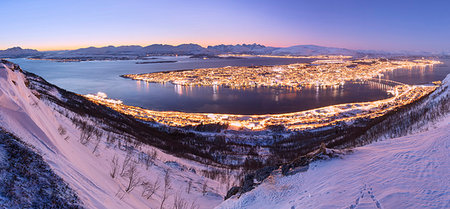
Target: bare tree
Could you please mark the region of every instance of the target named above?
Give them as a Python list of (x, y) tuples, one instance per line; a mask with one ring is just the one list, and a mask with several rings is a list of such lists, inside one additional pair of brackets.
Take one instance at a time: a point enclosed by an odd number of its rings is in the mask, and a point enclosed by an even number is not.
[[(123, 145), (124, 149), (122, 150), (126, 151), (129, 151), (131, 148), (130, 144), (132, 143), (132, 140), (130, 136), (126, 136), (124, 139), (124, 143), (126, 144)], [(120, 150), (120, 147), (119, 148)]]
[(150, 156), (152, 161), (155, 161), (157, 157), (158, 154), (156, 150), (154, 149), (152, 149), (149, 153)]
[(141, 148), (143, 143), (141, 142), (142, 141), (137, 139), (133, 141), (134, 143), (134, 145), (133, 145), (135, 149), (140, 149)]
[(205, 180), (202, 186), (202, 192), (203, 196), (205, 196), (207, 192), (207, 180)]
[(97, 131), (96, 133), (95, 131), (96, 139), (96, 143), (92, 152), (93, 153), (95, 153), (97, 150), (100, 144), (102, 135), (103, 135), (103, 133), (99, 131)]
[(115, 155), (114, 155), (112, 160), (111, 163), (111, 167), (110, 176), (113, 178), (115, 178), (119, 167), (118, 157)]
[(148, 169), (148, 168), (154, 164), (154, 158), (152, 157), (152, 153), (149, 151), (147, 151), (147, 154), (146, 152), (143, 158), (144, 166), (145, 164), (147, 171)]
[(191, 203), (189, 208), (192, 209), (199, 209), (200, 206), (196, 204), (196, 202), (194, 199)]
[(128, 153), (127, 154), (123, 161), (120, 173), (120, 177), (121, 176), (123, 177), (125, 174), (129, 164), (131, 161), (131, 155), (132, 154)]
[(107, 135), (106, 142), (107, 142), (107, 146), (108, 148), (115, 143), (116, 138), (110, 133)]
[(120, 150), (121, 148), (122, 144), (121, 146), (121, 140), (119, 137), (117, 140), (117, 146)]
[(84, 145), (85, 145), (89, 143), (93, 135), (94, 135), (95, 127), (85, 123), (81, 126), (80, 143)]
[(143, 191), (141, 195), (143, 197), (150, 199), (160, 187), (160, 181), (158, 177), (154, 182), (154, 183), (147, 182), (143, 182), (141, 185), (143, 186)]
[(186, 191), (189, 195), (192, 185), (192, 180), (191, 178), (188, 182), (188, 183), (187, 191)]
[(130, 192), (138, 185), (141, 183), (141, 179), (137, 170), (137, 165), (134, 161), (129, 167), (129, 168), (126, 174), (127, 174), (128, 181), (128, 185), (125, 190), (125, 192), (129, 193)]
[(185, 199), (181, 197), (179, 193), (176, 193), (175, 197), (174, 195), (173, 209), (187, 209), (189, 204), (188, 203)]
[(164, 182), (164, 188), (162, 197), (161, 202), (160, 209), (163, 209), (164, 204), (168, 197), (170, 196), (169, 191), (171, 188), (170, 171), (168, 170), (165, 171)]

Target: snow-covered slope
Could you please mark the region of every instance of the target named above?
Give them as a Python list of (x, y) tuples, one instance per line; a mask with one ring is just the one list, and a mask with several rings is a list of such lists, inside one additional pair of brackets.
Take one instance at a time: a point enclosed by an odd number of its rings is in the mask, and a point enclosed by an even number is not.
[(431, 130), (417, 134), (378, 142), (355, 149), (354, 153), (346, 156), (342, 159), (337, 159), (312, 163), (308, 171), (291, 176), (281, 177), (280, 174), (272, 176), (254, 190), (243, 195), (239, 199), (235, 197), (226, 201), (216, 208), (450, 208), (450, 117), (446, 117), (444, 121), (440, 122)]
[[(450, 116), (448, 112), (437, 122), (421, 123), (420, 132), (397, 138), (387, 139), (354, 149), (353, 153), (345, 156), (341, 159), (335, 159), (324, 161), (318, 161), (311, 163), (307, 171), (298, 173), (291, 176), (282, 176), (281, 171), (277, 170), (255, 189), (239, 197), (233, 196), (216, 208), (450, 208)], [(444, 106), (448, 109), (448, 103), (450, 80), (449, 74), (439, 89), (429, 97), (427, 103), (432, 105), (434, 101), (445, 102)]]
[(80, 208), (80, 202), (74, 191), (58, 176), (52, 171), (47, 163), (37, 154), (15, 137), (8, 133), (6, 133), (0, 129), (0, 208), (54, 208), (55, 204), (60, 208)]
[[(11, 63), (1, 61), (0, 66), (0, 127), (15, 135), (28, 144), (32, 145), (56, 173), (74, 189), (83, 203), (88, 208), (159, 208), (163, 199), (164, 181), (165, 172), (169, 171), (170, 188), (166, 192), (167, 200), (163, 203), (164, 208), (171, 208), (174, 202), (189, 204), (193, 202), (201, 208), (210, 208), (220, 203), (223, 198), (216, 193), (223, 193), (218, 182), (201, 176), (192, 170), (184, 169), (180, 166), (196, 169), (203, 168), (199, 164), (171, 156), (149, 146), (143, 145), (125, 149), (107, 141), (108, 133), (101, 129), (103, 134), (98, 137), (99, 144), (93, 142), (84, 144), (80, 143), (81, 132), (67, 116), (59, 113), (55, 109), (61, 110), (61, 108), (50, 102), (39, 98), (39, 93), (28, 88), (29, 83), (19, 67)], [(133, 191), (125, 192), (133, 164), (136, 164), (135, 177), (142, 182), (146, 181), (153, 183), (158, 180), (160, 186), (151, 198), (143, 197), (142, 193), (145, 187), (138, 183)], [(157, 156), (153, 164), (147, 169), (139, 157), (144, 153), (155, 149)], [(119, 171), (124, 167), (123, 176), (117, 174), (115, 178), (111, 178), (113, 159), (117, 160), (117, 167)], [(89, 124), (95, 125), (95, 121), (79, 117)], [(123, 167), (126, 156), (130, 156), (130, 163)], [(65, 111), (69, 115), (75, 117), (73, 112)], [(186, 193), (188, 185), (192, 185), (190, 191)], [(57, 90), (52, 94), (58, 94)]]

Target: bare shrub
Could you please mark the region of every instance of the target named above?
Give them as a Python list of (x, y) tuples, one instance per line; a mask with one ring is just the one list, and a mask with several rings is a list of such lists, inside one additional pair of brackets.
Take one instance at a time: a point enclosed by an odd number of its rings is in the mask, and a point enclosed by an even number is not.
[(188, 182), (188, 184), (186, 192), (189, 194), (191, 190), (192, 186), (192, 180), (191, 178)]
[(85, 145), (89, 143), (91, 139), (94, 134), (95, 129), (94, 126), (89, 125), (86, 123), (85, 123), (81, 126), (80, 143), (84, 145)]
[(189, 204), (188, 203), (185, 199), (181, 197), (179, 193), (177, 193), (174, 197), (173, 205), (173, 209), (187, 209)]
[(153, 165), (154, 162), (152, 161), (150, 155), (148, 153), (144, 153), (143, 156), (142, 160), (144, 165), (145, 165), (145, 166), (148, 171), (148, 168), (152, 165)]
[(115, 155), (114, 155), (112, 160), (111, 163), (111, 167), (110, 176), (113, 178), (115, 178), (117, 174), (118, 168), (119, 170), (119, 166), (118, 157)]
[(144, 182), (141, 184), (143, 188), (143, 190), (141, 196), (147, 198), (145, 199), (150, 199), (156, 192), (160, 187), (161, 182), (160, 181), (158, 177), (153, 183), (148, 182)]
[(170, 196), (169, 191), (171, 188), (170, 171), (168, 170), (165, 171), (164, 182), (164, 187), (163, 194), (161, 198), (161, 200), (160, 209), (163, 209), (164, 204), (168, 197)]
[(205, 196), (207, 192), (207, 181), (205, 180), (202, 186), (202, 192), (203, 196)]
[(124, 158), (120, 172), (120, 176), (122, 176), (122, 178), (125, 174), (129, 164), (130, 164), (131, 160), (131, 156), (130, 153), (127, 153), (126, 157)]
[(97, 150), (100, 144), (102, 135), (103, 135), (103, 133), (99, 131), (97, 131), (96, 133), (95, 131), (96, 138), (96, 142), (93, 150), (92, 153), (95, 153)]
[(148, 153), (152, 161), (155, 161), (157, 158), (158, 153), (157, 152), (155, 149), (151, 149)]
[(128, 171), (127, 171), (126, 175), (128, 179), (128, 185), (125, 190), (125, 192), (129, 193), (130, 192), (138, 185), (141, 183), (141, 179), (137, 170), (137, 165), (134, 161), (129, 167)]
[(107, 135), (106, 142), (107, 142), (107, 146), (108, 148), (115, 143), (116, 138), (110, 133)]
[(65, 128), (60, 125), (58, 128), (58, 133), (62, 136), (66, 135), (67, 132)]
[(199, 209), (200, 206), (197, 204), (195, 200), (193, 200), (190, 205), (189, 209)]

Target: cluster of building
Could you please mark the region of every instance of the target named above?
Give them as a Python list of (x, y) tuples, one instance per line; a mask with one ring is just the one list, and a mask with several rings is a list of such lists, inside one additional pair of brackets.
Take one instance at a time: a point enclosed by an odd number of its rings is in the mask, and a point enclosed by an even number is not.
[[(323, 59), (308, 63), (275, 66), (245, 67), (232, 67), (201, 69), (143, 74), (132, 74), (124, 76), (133, 79), (161, 83), (168, 82), (179, 85), (188, 86), (223, 86), (235, 88), (258, 87), (299, 88), (312, 85), (323, 87), (340, 85), (349, 80), (359, 80), (364, 81), (376, 78), (381, 81), (381, 72), (402, 68), (421, 67), (441, 63), (438, 61), (422, 59), (418, 60), (410, 60), (363, 59), (357, 60), (333, 59)], [(190, 113), (171, 111), (156, 111), (125, 105), (119, 100), (108, 99), (106, 95), (102, 93), (95, 95), (85, 95), (86, 98), (96, 103), (107, 106), (119, 112), (130, 115), (142, 120), (151, 121), (170, 126), (182, 127), (209, 124), (222, 124), (227, 125), (229, 129), (242, 130), (264, 130), (273, 126), (282, 126), (288, 130), (300, 130), (311, 129), (333, 125), (344, 122), (349, 124), (357, 119), (367, 119), (379, 117), (394, 109), (411, 103), (434, 91), (437, 86), (421, 86), (407, 85), (392, 81), (394, 86), (390, 91), (393, 97), (387, 99), (369, 102), (342, 104), (324, 107), (305, 111), (282, 114), (248, 115), (196, 113)]]
[(308, 56), (288, 55), (262, 55), (244, 54), (221, 54), (223, 55), (219, 55), (219, 57), (258, 57), (277, 58), (286, 58), (305, 59), (348, 59), (352, 58), (352, 56), (342, 55), (314, 55)]
[(155, 111), (132, 106), (125, 105), (121, 102), (106, 98), (105, 94), (95, 95), (86, 95), (85, 97), (93, 102), (107, 106), (119, 112), (130, 115), (142, 120), (151, 121), (170, 126), (182, 127), (187, 126), (195, 126), (203, 124), (227, 124), (229, 129), (240, 130), (264, 130), (271, 126), (278, 126), (282, 125), (286, 130), (301, 130), (318, 128), (337, 124), (341, 122), (350, 123), (360, 118), (369, 119), (381, 116), (394, 109), (411, 103), (430, 93), (435, 90), (436, 86), (421, 86), (399, 85), (394, 88), (395, 95), (388, 99), (369, 102), (342, 104), (324, 107), (305, 111), (282, 114), (248, 115), (220, 114), (196, 113), (190, 113), (171, 111)]
[(352, 60), (338, 59), (318, 60), (311, 63), (304, 63), (274, 66), (236, 67), (211, 68), (180, 71), (161, 72), (144, 74), (132, 74), (124, 75), (123, 77), (155, 83), (164, 83), (168, 82), (176, 85), (191, 86), (221, 86), (233, 88), (263, 87), (286, 88), (300, 89), (305, 86), (332, 87), (342, 85), (347, 81), (356, 80), (365, 80), (376, 77), (380, 77), (382, 72), (389, 71), (400, 68), (407, 68), (437, 64), (440, 62), (438, 61), (424, 59), (411, 61), (405, 60), (369, 59)]

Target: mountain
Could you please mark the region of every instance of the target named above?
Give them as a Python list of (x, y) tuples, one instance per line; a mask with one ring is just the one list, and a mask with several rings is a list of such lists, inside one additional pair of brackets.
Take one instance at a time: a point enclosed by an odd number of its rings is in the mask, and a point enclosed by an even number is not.
[(249, 44), (225, 45), (221, 44), (223, 45), (208, 46), (207, 49), (217, 54), (270, 54), (275, 50), (280, 48), (272, 47), (267, 47), (263, 45), (257, 44)]
[(16, 58), (32, 56), (37, 56), (42, 54), (43, 53), (33, 49), (23, 49), (20, 47), (14, 47), (4, 50), (0, 50), (0, 58)]
[[(306, 165), (293, 161), (286, 174), (282, 167), (266, 174), (263, 179), (257, 179), (266, 169), (260, 169), (253, 174), (245, 176), (244, 187), (247, 181), (252, 183), (256, 188), (250, 191), (233, 196), (215, 208), (219, 209), (250, 208), (449, 208), (450, 198), (448, 194), (450, 183), (444, 179), (450, 179), (449, 169), (450, 165), (450, 108), (449, 104), (450, 96), (450, 75), (447, 75), (441, 86), (424, 100), (393, 115), (367, 131), (360, 141), (367, 145), (355, 148), (344, 154), (340, 150), (326, 149), (315, 153), (320, 153), (313, 162)], [(333, 155), (338, 157), (329, 159)]]
[(82, 48), (74, 50), (64, 52), (63, 54), (70, 55), (139, 55), (144, 53), (143, 51), (143, 47), (134, 45), (135, 46), (122, 46), (116, 47), (112, 46), (102, 47), (99, 48), (95, 47)]
[(272, 51), (273, 56), (274, 55), (348, 55), (353, 56), (357, 54), (356, 50), (351, 50), (343, 48), (326, 47), (314, 45), (296, 45), (298, 46), (294, 46), (283, 48), (282, 48)]
[(122, 46), (90, 47), (73, 50), (42, 52), (35, 50), (16, 47), (0, 51), (0, 57), (14, 58), (29, 57), (52, 59), (74, 59), (85, 58), (80, 61), (88, 60), (117, 59), (140, 59), (146, 56), (171, 55), (209, 55), (213, 56), (223, 54), (241, 54), (264, 55), (296, 55), (300, 56), (323, 55), (339, 55), (362, 56), (450, 56), (449, 52), (436, 52), (434, 53), (422, 51), (393, 51), (371, 50), (354, 50), (342, 48), (320, 46), (314, 45), (299, 45), (288, 47), (270, 47), (258, 44), (217, 45), (205, 47), (195, 44), (182, 44), (177, 46), (161, 44), (155, 44), (143, 47), (138, 45)]
[(207, 50), (199, 45), (195, 44), (182, 44), (177, 46), (167, 45), (155, 44), (145, 47), (144, 48), (144, 52), (148, 54), (157, 55), (172, 55), (176, 54), (181, 55), (186, 55), (201, 54), (208, 53)]

